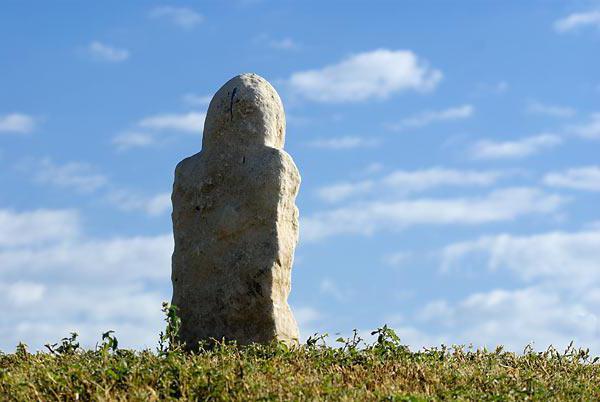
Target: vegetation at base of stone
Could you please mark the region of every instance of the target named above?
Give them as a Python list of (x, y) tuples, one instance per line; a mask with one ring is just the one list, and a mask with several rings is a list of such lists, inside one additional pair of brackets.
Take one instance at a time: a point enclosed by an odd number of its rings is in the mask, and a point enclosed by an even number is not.
[(403, 345), (392, 330), (384, 326), (373, 333), (378, 338), (373, 344), (364, 346), (357, 334), (351, 339), (337, 339), (338, 347), (325, 346), (325, 336), (311, 337), (305, 345), (291, 348), (281, 343), (242, 347), (221, 342), (193, 354), (183, 352), (166, 334), (161, 347), (156, 351), (136, 351), (119, 349), (113, 331), (106, 332), (94, 350), (81, 350), (75, 333), (54, 345), (48, 345), (49, 352), (29, 353), (25, 345), (19, 345), (14, 354), (0, 354), (0, 400), (137, 400), (141, 401), (178, 399), (197, 400), (385, 400), (393, 401), (466, 400), (600, 400), (600, 365), (597, 358), (591, 359), (588, 351), (572, 348), (559, 352), (551, 348), (544, 352), (535, 352), (527, 348), (523, 354), (507, 352), (499, 348), (493, 351), (477, 350), (461, 347), (443, 347), (413, 352)]

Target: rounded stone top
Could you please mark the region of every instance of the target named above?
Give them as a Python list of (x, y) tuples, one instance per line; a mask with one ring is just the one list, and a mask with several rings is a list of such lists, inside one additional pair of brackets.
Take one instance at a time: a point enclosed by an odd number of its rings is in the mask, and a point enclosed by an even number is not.
[(284, 144), (286, 123), (283, 106), (280, 98), (276, 91), (268, 81), (254, 73), (246, 73), (232, 78), (219, 89), (213, 97), (209, 106), (204, 126), (202, 145), (203, 149), (209, 149), (217, 147), (240, 147), (262, 145), (282, 149)]

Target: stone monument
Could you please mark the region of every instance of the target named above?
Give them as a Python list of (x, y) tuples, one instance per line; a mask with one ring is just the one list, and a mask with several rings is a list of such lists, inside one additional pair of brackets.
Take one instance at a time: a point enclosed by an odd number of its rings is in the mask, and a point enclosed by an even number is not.
[(220, 88), (211, 100), (205, 120), (201, 151), (179, 163), (176, 168), (172, 197), (173, 207), (172, 216), (175, 244), (172, 262), (173, 305), (177, 306), (181, 322), (180, 339), (188, 349), (195, 349), (199, 341), (234, 340), (240, 344), (267, 343), (277, 339), (294, 344), (298, 339), (298, 328), (287, 301), (291, 286), (291, 272), (294, 251), (298, 237), (298, 212), (295, 201), (300, 182), (300, 175), (292, 159), (283, 149), (286, 125), (283, 105), (275, 89), (263, 78), (255, 74), (243, 74), (233, 78)]

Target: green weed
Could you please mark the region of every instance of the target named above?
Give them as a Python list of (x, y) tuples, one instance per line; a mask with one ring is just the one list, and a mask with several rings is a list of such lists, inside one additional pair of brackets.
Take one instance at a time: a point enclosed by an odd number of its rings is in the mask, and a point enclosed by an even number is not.
[(66, 400), (235, 400), (370, 400), (393, 401), (467, 400), (479, 401), (566, 400), (600, 400), (600, 366), (598, 357), (592, 358), (588, 350), (574, 348), (572, 344), (562, 353), (551, 347), (540, 353), (529, 347), (522, 354), (510, 353), (499, 347), (492, 351), (461, 346), (432, 348), (414, 352), (402, 344), (396, 333), (386, 326), (373, 331), (376, 341), (367, 345), (355, 330), (352, 337), (335, 339), (335, 347), (327, 345), (327, 335), (314, 335), (303, 345), (291, 347), (283, 343), (258, 344), (242, 347), (230, 342), (216, 341), (194, 353), (185, 352), (176, 339), (180, 324), (175, 307), (164, 304), (166, 327), (161, 334), (157, 351), (136, 351), (119, 348), (119, 343), (113, 331), (105, 332), (94, 350), (82, 349), (75, 334), (47, 346), (48, 352), (29, 353), (25, 344), (19, 344), (14, 354), (0, 354), (0, 400), (14, 401), (37, 400), (45, 401)]

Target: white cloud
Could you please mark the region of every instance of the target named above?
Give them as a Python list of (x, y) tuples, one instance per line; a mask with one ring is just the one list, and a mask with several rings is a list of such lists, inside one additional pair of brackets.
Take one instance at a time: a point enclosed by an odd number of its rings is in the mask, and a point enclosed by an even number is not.
[(43, 285), (38, 283), (18, 281), (12, 284), (0, 284), (1, 293), (5, 294), (8, 300), (13, 302), (18, 307), (38, 302), (42, 299), (47, 288)]
[(160, 303), (168, 298), (168, 288), (173, 240), (171, 235), (121, 237), (102, 239), (84, 237), (75, 211), (52, 210), (32, 211), (17, 213), (1, 210), (0, 218), (0, 302), (4, 307), (0, 328), (0, 350), (10, 350), (21, 340), (34, 349), (41, 349), (44, 343), (55, 341), (73, 331), (80, 332), (84, 345), (93, 346), (103, 331), (114, 329), (124, 346), (137, 347), (154, 346), (161, 323)]
[(362, 181), (343, 183), (339, 183), (317, 188), (317, 195), (324, 201), (332, 203), (337, 202), (358, 195), (370, 192), (376, 184), (373, 180), (366, 180)]
[(476, 240), (457, 243), (445, 247), (442, 253), (443, 266), (446, 270), (451, 269), (462, 268), (471, 264), (487, 266), (491, 270), (506, 269), (510, 271), (522, 280), (533, 283), (548, 282), (555, 287), (565, 287), (581, 289), (591, 286), (600, 286), (600, 231), (591, 230), (573, 233), (565, 232), (553, 232), (527, 236), (515, 236), (507, 234), (482, 237)]
[(336, 150), (351, 149), (356, 148), (373, 147), (379, 144), (378, 140), (374, 139), (360, 137), (354, 136), (346, 136), (344, 137), (324, 138), (315, 140), (308, 143), (308, 145), (315, 148)]
[(321, 281), (319, 288), (321, 293), (333, 297), (336, 301), (341, 302), (346, 302), (352, 299), (353, 294), (353, 290), (343, 288), (338, 285), (335, 281), (328, 278), (326, 278)]
[(483, 140), (476, 143), (471, 150), (472, 157), (476, 159), (499, 159), (520, 158), (532, 155), (537, 153), (544, 149), (552, 148), (562, 143), (561, 137), (554, 134), (541, 134), (536, 136), (528, 137), (512, 141), (506, 141), (502, 142), (489, 140)]
[(123, 131), (112, 138), (112, 142), (116, 149), (121, 151), (133, 148), (138, 148), (154, 146), (162, 143), (165, 138), (170, 136), (174, 133), (195, 134), (193, 135), (202, 134), (206, 114), (198, 112), (187, 112), (189, 113), (178, 114), (170, 113), (147, 116), (136, 123), (137, 129)]
[(322, 187), (317, 190), (319, 197), (328, 202), (337, 202), (355, 196), (370, 193), (374, 193), (380, 195), (390, 190), (403, 195), (443, 186), (490, 186), (507, 173), (492, 171), (477, 171), (457, 170), (434, 167), (429, 169), (410, 171), (395, 171), (377, 180), (366, 180), (354, 182), (340, 183)]
[(180, 114), (161, 114), (144, 118), (138, 122), (139, 127), (154, 130), (169, 130), (186, 132), (199, 133), (203, 132), (203, 126), (206, 115), (205, 113), (191, 112), (190, 113)]
[(182, 98), (184, 103), (191, 106), (205, 106), (209, 105), (210, 101), (211, 101), (212, 97), (211, 95), (199, 95), (191, 93), (186, 93)]
[(290, 37), (286, 37), (275, 39), (271, 37), (267, 34), (263, 33), (263, 34), (258, 35), (254, 38), (254, 42), (263, 46), (266, 46), (278, 50), (287, 51), (296, 50), (300, 48), (300, 44)]
[(363, 172), (366, 175), (371, 175), (379, 172), (384, 169), (384, 165), (381, 163), (377, 162), (373, 162), (366, 166)]
[(600, 343), (598, 339), (600, 321), (596, 312), (600, 305), (595, 301), (574, 298), (569, 294), (554, 291), (542, 286), (532, 286), (519, 289), (503, 289), (499, 288), (484, 292), (473, 293), (463, 299), (453, 303), (442, 300), (432, 301), (415, 314), (412, 324), (420, 320), (434, 330), (423, 331), (413, 326), (400, 327), (397, 332), (401, 338), (415, 348), (443, 343), (447, 345), (458, 344), (494, 349), (497, 345), (504, 345), (509, 351), (522, 352), (526, 345), (532, 344), (536, 350), (544, 350), (551, 345), (562, 350), (573, 340), (578, 347), (588, 347), (593, 351), (600, 351)]
[(494, 171), (477, 171), (459, 170), (439, 168), (430, 168), (430, 169), (411, 171), (396, 171), (386, 176), (382, 179), (382, 183), (387, 186), (410, 192), (421, 191), (431, 188), (441, 186), (469, 186), (473, 185), (482, 186), (487, 186), (493, 184), (506, 173)]
[(574, 189), (600, 192), (600, 167), (596, 166), (588, 166), (586, 167), (574, 168), (561, 172), (555, 172), (545, 175), (543, 180), (546, 185), (556, 187), (561, 187)]
[(442, 79), (442, 73), (438, 70), (433, 69), (424, 61), (419, 59), (413, 52), (405, 50), (396, 51), (384, 49), (380, 49), (372, 51), (356, 54), (349, 57), (336, 64), (326, 66), (321, 69), (303, 71), (292, 74), (289, 81), (292, 90), (308, 99), (319, 102), (350, 102), (363, 101), (374, 98), (384, 99), (396, 93), (412, 90), (420, 92), (432, 91)]
[(304, 126), (308, 124), (312, 123), (312, 119), (308, 117), (296, 115), (295, 114), (286, 112), (286, 124), (291, 125)]
[(79, 215), (76, 211), (70, 210), (52, 210), (42, 209), (24, 212), (17, 212), (12, 210), (0, 209), (0, 247), (10, 247), (28, 245), (40, 244), (57, 239), (66, 239), (74, 237), (79, 234)]
[(405, 266), (410, 259), (411, 253), (404, 251), (397, 252), (383, 256), (383, 261), (385, 264), (396, 268)]
[(572, 108), (563, 106), (551, 105), (541, 103), (536, 101), (533, 101), (528, 104), (527, 110), (529, 113), (561, 118), (565, 118), (574, 116), (576, 114), (576, 110)]
[(570, 131), (579, 136), (583, 138), (592, 139), (600, 139), (600, 113), (593, 113), (590, 119), (587, 123), (574, 126), (570, 127)]
[(281, 50), (291, 50), (296, 49), (298, 48), (298, 44), (292, 39), (288, 37), (277, 40), (273, 39), (268, 42), (270, 47)]
[(590, 222), (589, 223), (585, 225), (585, 228), (589, 230), (598, 231), (600, 231), (600, 220), (596, 221)]
[(587, 27), (593, 27), (600, 28), (600, 11), (596, 10), (591, 11), (578, 13), (574, 13), (562, 19), (556, 21), (554, 25), (555, 30), (560, 33), (564, 33), (576, 30), (580, 28)]
[(483, 197), (436, 199), (426, 198), (407, 200), (358, 202), (338, 208), (318, 212), (301, 219), (301, 237), (303, 241), (314, 241), (335, 235), (350, 234), (369, 235), (380, 230), (400, 230), (417, 225), (475, 225), (512, 220), (525, 215), (554, 213), (567, 201), (563, 197), (553, 194), (548, 194), (533, 188), (508, 188), (494, 191)]
[(40, 183), (53, 185), (58, 187), (71, 188), (81, 192), (92, 192), (106, 185), (108, 181), (106, 177), (102, 174), (94, 173), (93, 169), (89, 164), (78, 162), (71, 162), (61, 165), (57, 165), (49, 158), (44, 158), (35, 166), (30, 167), (34, 172), (34, 179)]
[(498, 93), (502, 93), (506, 92), (509, 88), (509, 84), (505, 81), (499, 81), (494, 87), (495, 91)]
[(17, 280), (24, 278), (50, 279), (65, 282), (73, 281), (77, 283), (91, 281), (117, 279), (127, 283), (132, 281), (153, 280), (168, 280), (170, 276), (170, 258), (172, 251), (172, 235), (149, 237), (144, 236), (106, 239), (60, 238), (48, 245), (40, 247), (14, 247), (0, 251), (0, 258), (3, 268), (2, 275), (5, 280)]
[(100, 197), (113, 206), (122, 211), (141, 211), (151, 216), (161, 215), (169, 211), (171, 207), (170, 193), (166, 192), (148, 196), (141, 195), (129, 189), (119, 188), (110, 184), (106, 176), (95, 172), (91, 165), (78, 162), (70, 162), (63, 165), (56, 165), (50, 158), (45, 158), (38, 162), (25, 161), (18, 167), (28, 171), (34, 171), (33, 177), (36, 182), (63, 188), (70, 188), (82, 193), (100, 193)]
[(0, 115), (0, 133), (4, 132), (11, 133), (17, 133), (24, 134), (32, 132), (35, 128), (35, 122), (34, 118), (28, 115), (20, 113), (10, 113), (12, 114)]
[(500, 95), (508, 91), (511, 86), (505, 81), (501, 81), (494, 83), (481, 83), (477, 84), (473, 94), (475, 95), (496, 94)]
[(400, 326), (398, 334), (416, 347), (442, 343), (449, 344), (471, 344), (491, 348), (501, 344), (507, 346), (509, 350), (520, 351), (532, 341), (536, 349), (544, 349), (551, 344), (561, 349), (574, 340), (577, 347), (588, 347), (595, 353), (600, 352), (600, 265), (600, 230), (589, 230), (577, 232), (551, 232), (532, 235), (518, 236), (507, 234), (481, 237), (477, 239), (448, 245), (441, 252), (442, 266), (447, 275), (455, 276), (470, 269), (496, 271), (503, 270), (501, 276), (527, 284), (523, 287), (512, 289), (495, 288), (468, 294), (457, 301), (433, 300), (415, 313), (413, 318), (406, 321), (427, 327), (427, 331), (408, 325)]
[(126, 150), (131, 148), (142, 147), (148, 147), (156, 144), (157, 140), (155, 134), (146, 132), (134, 131), (126, 131), (119, 134), (112, 139), (113, 146), (114, 144), (118, 150)]
[(159, 216), (171, 210), (171, 197), (170, 193), (160, 193), (153, 196), (142, 196), (126, 190), (115, 190), (108, 193), (107, 200), (114, 206), (124, 211), (141, 211), (151, 216)]
[(167, 192), (168, 193), (162, 193), (154, 196), (149, 199), (147, 203), (146, 209), (149, 214), (154, 215), (162, 214), (162, 213), (170, 211), (171, 207), (171, 194)]
[(310, 336), (317, 333), (323, 333), (324, 331), (323, 325), (325, 316), (321, 311), (309, 306), (291, 306), (295, 318), (299, 327), (300, 337), (300, 341), (303, 342)]
[(471, 105), (464, 105), (437, 111), (426, 111), (414, 116), (404, 119), (398, 123), (388, 125), (389, 128), (393, 130), (401, 130), (411, 128), (423, 127), (432, 123), (442, 121), (465, 119), (471, 117), (474, 112), (474, 107)]
[(297, 308), (293, 308), (293, 313), (299, 326), (299, 327), (303, 328), (322, 318), (322, 314), (317, 310), (311, 307), (305, 306)]
[(104, 44), (98, 41), (93, 41), (88, 47), (88, 51), (92, 57), (96, 60), (100, 61), (113, 62), (120, 62), (124, 61), (128, 59), (130, 55), (128, 50), (114, 47)]
[(149, 14), (151, 18), (163, 18), (168, 20), (174, 24), (180, 27), (188, 30), (193, 28), (204, 21), (204, 16), (189, 8), (168, 6), (159, 6), (151, 10)]

